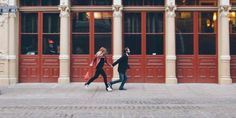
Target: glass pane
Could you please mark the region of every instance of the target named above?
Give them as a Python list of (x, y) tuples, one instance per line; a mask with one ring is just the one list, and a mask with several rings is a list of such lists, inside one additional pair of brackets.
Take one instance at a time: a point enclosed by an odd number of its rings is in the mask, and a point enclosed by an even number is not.
[(194, 5), (209, 6), (217, 6), (217, 1), (215, 0), (176, 0), (176, 4), (179, 5)]
[(193, 34), (183, 34), (179, 33), (181, 34), (176, 34), (176, 54), (179, 55), (192, 55), (193, 53), (194, 45), (193, 38)]
[(43, 38), (43, 54), (55, 55), (59, 54), (60, 48), (60, 40), (59, 35), (44, 35)]
[(72, 47), (73, 45), (72, 50), (72, 54), (89, 54), (89, 46), (90, 48), (89, 41), (89, 34), (81, 34), (77, 35), (73, 35), (72, 40)]
[(193, 13), (189, 12), (177, 12), (176, 15), (176, 33), (192, 33), (193, 31)]
[(22, 13), (21, 16), (21, 32), (24, 33), (37, 33), (37, 27), (38, 29), (37, 25), (38, 23), (38, 18), (37, 13)]
[(96, 5), (112, 5), (113, 0), (94, 0), (93, 4)]
[(89, 12), (82, 12), (80, 13), (76, 12), (78, 13), (73, 13), (72, 20), (73, 23), (72, 28), (72, 32), (89, 32)]
[(22, 35), (21, 38), (21, 54), (30, 55), (37, 55), (38, 53), (38, 40), (37, 35)]
[(92, 4), (92, 0), (72, 0), (72, 5), (91, 5)]
[(123, 0), (123, 4), (129, 6), (142, 6), (143, 5), (143, 1), (141, 0)]
[(164, 47), (163, 39), (163, 35), (147, 35), (146, 40), (146, 54), (149, 55), (162, 55), (163, 53), (163, 45)]
[(124, 41), (124, 47), (129, 47), (131, 51), (131, 54), (135, 54), (136, 55), (141, 54), (141, 34), (125, 34)]
[(232, 55), (236, 55), (236, 34), (231, 34), (230, 37), (230, 54)]
[[(60, 0), (42, 0), (42, 5), (45, 6), (56, 6), (60, 4), (60, 2), (59, 4)], [(38, 1), (36, 0), (31, 0), (34, 1)]]
[(125, 13), (124, 16), (124, 28), (126, 29), (124, 29), (126, 33), (140, 33), (141, 31), (141, 14), (139, 13)]
[(23, 6), (39, 6), (40, 5), (39, 0), (20, 0), (20, 5)]
[(199, 54), (204, 55), (215, 55), (216, 53), (216, 39), (215, 34), (200, 34), (199, 37)]
[(146, 27), (147, 33), (159, 33), (157, 32), (162, 33), (163, 31), (163, 13), (147, 13)]
[(59, 33), (60, 27), (60, 22), (59, 13), (45, 13), (43, 17), (43, 32), (46, 33)]
[(196, 0), (176, 0), (176, 4), (179, 5), (196, 5)]
[(236, 12), (230, 12), (229, 17), (229, 27), (230, 29), (229, 28), (230, 33), (236, 33)]
[(236, 0), (230, 0), (230, 4), (233, 6), (236, 6)]
[(95, 45), (94, 52), (96, 53), (101, 47), (105, 47), (107, 49), (108, 53), (108, 54), (112, 54), (112, 49), (111, 44), (112, 46), (111, 42), (112, 36), (111, 34), (96, 34), (95, 37)]
[(215, 12), (201, 12), (199, 15), (199, 32), (204, 33), (213, 33), (216, 31), (216, 27), (217, 21), (216, 23), (217, 17), (217, 13)]
[(111, 32), (112, 24), (112, 13), (110, 12), (94, 12), (94, 16), (95, 28), (95, 32)]
[(144, 0), (144, 5), (164, 5), (164, 0)]

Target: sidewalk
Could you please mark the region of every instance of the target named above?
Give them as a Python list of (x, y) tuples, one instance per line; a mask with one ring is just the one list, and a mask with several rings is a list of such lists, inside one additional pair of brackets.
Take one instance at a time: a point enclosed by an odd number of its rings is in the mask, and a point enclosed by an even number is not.
[(0, 86), (1, 93), (0, 98), (0, 118), (158, 118), (165, 118), (169, 117), (182, 118), (214, 118), (218, 117), (222, 118), (236, 118), (236, 84), (229, 85), (207, 84), (179, 84), (175, 85), (157, 84), (139, 84), (129, 83), (126, 85), (127, 91), (118, 91), (118, 85), (114, 85), (112, 93), (105, 91), (104, 83), (92, 83), (88, 89), (84, 89), (83, 83), (74, 83), (65, 85), (53, 84), (35, 84), (31, 83), (29, 84), (23, 83), (25, 84), (18, 84), (13, 86), (5, 87)]

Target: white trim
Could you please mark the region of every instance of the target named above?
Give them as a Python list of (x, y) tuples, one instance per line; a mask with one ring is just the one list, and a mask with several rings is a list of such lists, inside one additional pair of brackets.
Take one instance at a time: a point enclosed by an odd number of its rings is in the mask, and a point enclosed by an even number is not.
[(222, 55), (221, 57), (220, 55), (220, 60), (225, 61), (230, 61), (231, 57), (228, 55)]
[(166, 58), (168, 60), (176, 60), (176, 56), (174, 55), (167, 55)]
[(62, 60), (68, 60), (69, 59), (69, 55), (59, 55), (59, 59)]
[(16, 55), (8, 55), (8, 60), (16, 60)]

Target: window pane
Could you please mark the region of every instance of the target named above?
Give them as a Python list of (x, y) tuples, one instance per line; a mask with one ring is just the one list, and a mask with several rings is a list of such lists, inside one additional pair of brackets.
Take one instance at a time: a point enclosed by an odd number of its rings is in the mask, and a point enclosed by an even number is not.
[(45, 13), (43, 19), (43, 32), (46, 33), (59, 33), (60, 27), (60, 21), (59, 14), (57, 13)]
[(229, 17), (229, 27), (230, 29), (229, 28), (230, 33), (236, 33), (236, 12), (230, 12)]
[(147, 13), (147, 19), (146, 23), (147, 33), (159, 33), (157, 32), (162, 33), (163, 31), (163, 13)]
[[(60, 0), (42, 0), (42, 5), (45, 6), (56, 6), (60, 4), (59, 1)], [(34, 1), (38, 1), (36, 0), (31, 0)]]
[(59, 47), (60, 49), (60, 40), (59, 35), (44, 35), (43, 38), (43, 54), (58, 55), (60, 50)]
[(77, 35), (73, 35), (72, 40), (72, 47), (73, 45), (72, 50), (72, 54), (89, 54), (89, 46), (90, 48), (89, 41), (89, 34), (81, 34)]
[(236, 55), (236, 34), (231, 34), (230, 37), (230, 54), (232, 55)]
[(217, 6), (217, 1), (215, 0), (176, 0), (176, 4), (179, 5), (194, 5), (209, 6)]
[(179, 5), (196, 5), (196, 0), (176, 0), (176, 4)]
[(22, 13), (21, 16), (21, 32), (24, 33), (37, 33), (37, 29), (38, 19), (37, 13)]
[(21, 54), (30, 55), (37, 55), (38, 53), (38, 40), (37, 35), (22, 35), (21, 40)]
[(72, 0), (72, 5), (91, 5), (92, 4), (92, 0)]
[(141, 14), (139, 13), (125, 13), (124, 18), (124, 25), (125, 29), (124, 29), (126, 33), (140, 33), (141, 31)]
[(233, 6), (236, 6), (236, 0), (230, 0), (230, 4)]
[(194, 44), (193, 43), (193, 34), (176, 34), (176, 54), (179, 55), (192, 55), (193, 53)]
[(163, 35), (147, 35), (146, 42), (146, 54), (149, 55), (162, 55), (163, 53), (163, 44), (164, 46), (163, 39)]
[(125, 34), (124, 41), (124, 47), (129, 47), (131, 51), (131, 54), (137, 54), (135, 55), (141, 54), (141, 35), (139, 34)]
[(94, 12), (95, 32), (111, 32), (112, 24), (112, 13), (110, 12)]
[(141, 0), (123, 0), (123, 4), (129, 6), (139, 6), (143, 5), (143, 1)]
[(73, 13), (73, 14), (72, 23), (73, 21), (72, 30), (74, 32), (89, 32), (89, 12), (83, 12), (81, 13)]
[(94, 0), (93, 4), (96, 5), (112, 5), (113, 0)]
[(144, 5), (164, 5), (164, 0), (144, 0)]
[(193, 31), (193, 13), (189, 12), (177, 12), (176, 15), (176, 33), (192, 33)]
[(217, 13), (215, 12), (201, 12), (199, 15), (199, 32), (204, 33), (214, 33), (216, 30), (216, 26), (217, 22), (216, 21), (217, 17)]
[(23, 6), (39, 6), (40, 5), (39, 0), (20, 0), (20, 5)]
[(101, 47), (105, 47), (107, 49), (108, 53), (108, 54), (112, 54), (112, 49), (111, 44), (112, 46), (111, 41), (112, 37), (111, 36), (113, 35), (109, 34), (96, 34), (95, 37), (95, 44), (94, 53), (96, 53)]
[(206, 55), (215, 55), (216, 53), (216, 39), (215, 34), (200, 34), (199, 37), (199, 54)]

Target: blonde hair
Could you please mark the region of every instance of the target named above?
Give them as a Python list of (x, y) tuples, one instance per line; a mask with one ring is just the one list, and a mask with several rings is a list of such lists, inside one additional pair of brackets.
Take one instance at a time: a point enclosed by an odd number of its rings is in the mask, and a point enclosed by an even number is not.
[(103, 47), (102, 46), (96, 54), (96, 56), (105, 56), (103, 55), (107, 54), (107, 49)]

